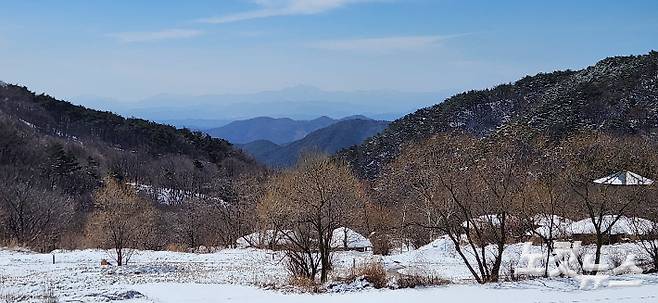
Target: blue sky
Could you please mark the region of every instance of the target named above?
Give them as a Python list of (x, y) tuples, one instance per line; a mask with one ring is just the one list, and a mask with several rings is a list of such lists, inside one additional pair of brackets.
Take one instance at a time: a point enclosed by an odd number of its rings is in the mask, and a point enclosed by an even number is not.
[(296, 0), (96, 1), (77, 0), (57, 1), (2, 1), (0, 5), (0, 80), (25, 85), (37, 91), (64, 98), (86, 95), (95, 95), (120, 99), (136, 99), (162, 93), (194, 95), (249, 92), (282, 88), (304, 84), (328, 90), (367, 90), (430, 91), (475, 89), (515, 80), (527, 74), (569, 68), (581, 68), (607, 56), (645, 53), (658, 47), (658, 1), (476, 1), (454, 0)]

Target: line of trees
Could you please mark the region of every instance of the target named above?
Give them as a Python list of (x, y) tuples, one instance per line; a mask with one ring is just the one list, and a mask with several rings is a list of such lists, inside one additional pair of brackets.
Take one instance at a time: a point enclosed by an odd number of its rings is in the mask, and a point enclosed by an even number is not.
[[(36, 135), (36, 131), (0, 114), (0, 241), (45, 251), (56, 248), (104, 247), (115, 250), (118, 264), (125, 264), (133, 248), (164, 249), (174, 243), (179, 249), (234, 246), (238, 238), (255, 231), (272, 232), (270, 239), (283, 239), (289, 269), (296, 276), (326, 281), (331, 268), (333, 231), (340, 227), (349, 227), (369, 236), (377, 253), (386, 254), (396, 240), (418, 247), (444, 235), (449, 239), (475, 280), (481, 283), (499, 281), (503, 267), (503, 253), (508, 244), (525, 240), (530, 233), (541, 240), (551, 254), (554, 242), (564, 235), (562, 218), (579, 219), (588, 218), (594, 227), (595, 263), (601, 262), (601, 251), (615, 223), (623, 216), (637, 216), (658, 222), (658, 210), (654, 186), (617, 187), (593, 184), (591, 180), (626, 169), (651, 178), (658, 178), (658, 144), (646, 138), (582, 133), (558, 142), (542, 136), (530, 137), (497, 135), (484, 139), (461, 133), (445, 133), (403, 148), (402, 153), (374, 182), (359, 181), (345, 163), (322, 155), (310, 154), (302, 157), (295, 168), (279, 172), (270, 172), (228, 157), (218, 163), (181, 154), (154, 155), (138, 149), (130, 151), (112, 148), (90, 139), (83, 145), (74, 141)], [(658, 268), (658, 245), (647, 235), (636, 239)], [(638, 232), (658, 234), (658, 226), (638, 227)], [(538, 221), (542, 221), (543, 230), (537, 230)], [(548, 276), (548, 258), (544, 272)]]
[[(6, 103), (0, 103), (0, 202), (0, 245), (19, 245), (42, 251), (63, 248), (97, 247), (103, 244), (81, 234), (98, 209), (98, 198), (95, 193), (107, 186), (107, 177), (124, 184), (130, 184), (140, 197), (146, 200), (156, 209), (157, 225), (156, 239), (141, 244), (140, 248), (161, 249), (174, 242), (189, 247), (230, 245), (253, 224), (255, 204), (253, 195), (257, 193), (267, 173), (264, 169), (244, 159), (237, 152), (231, 156), (228, 143), (195, 133), (150, 123), (120, 119), (117, 123), (134, 123), (128, 129), (146, 128), (147, 135), (136, 133), (135, 138), (142, 136), (167, 136), (181, 146), (181, 151), (196, 150), (189, 153), (169, 153), (155, 154), (147, 145), (151, 144), (148, 140), (128, 150), (122, 148), (125, 142), (117, 141), (117, 145), (112, 145), (96, 137), (77, 132), (87, 120), (76, 121), (76, 130), (58, 124), (57, 136), (49, 135), (50, 112), (27, 101), (16, 100), (14, 105), (5, 111)], [(85, 113), (85, 109), (74, 107), (75, 115), (94, 118), (96, 122), (106, 118), (110, 120), (119, 117), (108, 113)], [(46, 106), (62, 105), (55, 112), (66, 111), (71, 105), (45, 98)], [(22, 117), (35, 123), (29, 123), (16, 117)], [(163, 151), (176, 146), (162, 147)], [(192, 217), (202, 221), (198, 224)]]
[[(98, 209), (96, 192), (107, 185), (106, 175), (123, 184), (130, 184), (137, 190), (139, 197), (145, 199), (155, 208), (158, 219), (157, 241), (151, 241), (147, 248), (157, 249), (165, 247), (169, 243), (182, 243), (191, 247), (232, 243), (253, 220), (244, 216), (250, 212), (240, 202), (244, 193), (242, 176), (261, 176), (265, 170), (224, 140), (213, 138), (206, 134), (134, 118), (124, 118), (111, 113), (92, 110), (55, 99), (46, 95), (36, 95), (23, 87), (8, 85), (0, 89), (0, 166), (0, 201), (0, 245), (20, 245), (45, 252), (57, 248), (78, 248), (100, 245), (81, 234)], [(207, 221), (221, 223), (193, 234), (189, 234), (189, 214), (197, 214)], [(209, 232), (211, 228), (222, 231), (215, 237)]]
[[(550, 255), (555, 240), (561, 236), (561, 218), (580, 219), (589, 218), (595, 227), (595, 263), (601, 262), (601, 249), (615, 223), (623, 216), (638, 216), (657, 221), (647, 210), (656, 208), (656, 196), (652, 194), (652, 188), (645, 186), (614, 186), (595, 184), (593, 180), (618, 171), (629, 170), (648, 176), (656, 176), (658, 146), (642, 138), (581, 134), (557, 144), (543, 137), (504, 140), (478, 139), (464, 134), (455, 133), (439, 135), (417, 145), (407, 146), (374, 187), (379, 189), (378, 195), (405, 212), (397, 217), (400, 229), (421, 227), (428, 232), (416, 236), (425, 236), (427, 242), (439, 235), (445, 235), (452, 241), (457, 252), (476, 281), (482, 283), (499, 281), (505, 245), (527, 239), (528, 233), (535, 233), (547, 247)], [(544, 227), (540, 234), (536, 230), (539, 219)], [(654, 251), (650, 241), (645, 241), (646, 250)], [(548, 258), (544, 272), (548, 275)]]

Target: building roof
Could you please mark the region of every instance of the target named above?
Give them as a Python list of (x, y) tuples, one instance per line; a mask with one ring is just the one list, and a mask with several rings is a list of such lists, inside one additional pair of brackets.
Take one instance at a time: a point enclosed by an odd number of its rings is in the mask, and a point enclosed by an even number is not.
[[(372, 247), (371, 241), (364, 236), (349, 228), (345, 227), (341, 227), (334, 230), (330, 244), (332, 248), (346, 248), (351, 249), (364, 248), (368, 248)], [(348, 247), (344, 247), (346, 243)]]
[(601, 178), (594, 180), (593, 182), (598, 184), (613, 185), (631, 186), (636, 185), (651, 185), (654, 181), (650, 179), (629, 171), (620, 171), (611, 175)]
[[(560, 216), (554, 215), (542, 214), (538, 214), (533, 217), (534, 223), (537, 227), (534, 232), (542, 236), (547, 238), (550, 236), (556, 238), (568, 237), (572, 235), (571, 227), (574, 221)], [(531, 232), (528, 234), (533, 235), (533, 233)]]
[[(644, 235), (655, 232), (654, 229), (658, 227), (654, 222), (642, 218), (621, 216), (614, 224), (610, 230), (610, 235)], [(574, 234), (594, 234), (596, 233), (594, 225), (589, 217), (571, 224), (570, 229)], [(602, 219), (601, 229), (604, 230), (608, 229), (617, 216), (612, 215), (605, 215)]]

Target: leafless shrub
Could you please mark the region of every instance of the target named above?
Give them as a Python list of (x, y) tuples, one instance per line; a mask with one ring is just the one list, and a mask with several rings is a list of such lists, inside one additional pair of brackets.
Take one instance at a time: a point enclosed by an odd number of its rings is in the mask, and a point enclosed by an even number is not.
[(334, 284), (351, 284), (358, 281), (364, 281), (369, 283), (376, 289), (387, 287), (389, 281), (387, 272), (383, 265), (380, 261), (371, 260), (357, 265), (353, 265), (349, 272), (341, 274), (337, 272), (334, 272), (331, 278)]
[(166, 245), (165, 250), (172, 252), (187, 252), (189, 248), (187, 244), (179, 243), (171, 243)]
[(306, 277), (311, 280), (314, 280), (317, 272), (320, 261), (318, 254), (314, 253), (305, 253), (308, 251), (299, 251), (291, 249), (286, 251), (286, 258), (285, 263), (286, 269), (291, 277), (297, 278), (300, 277)]
[(391, 251), (392, 248), (390, 238), (385, 235), (379, 234), (375, 234), (374, 236), (370, 238), (371, 242), (373, 246), (373, 253), (377, 255), (383, 255), (381, 256), (389, 255)]
[(594, 250), (587, 247), (581, 247), (581, 248), (577, 250), (574, 252), (576, 264), (571, 264), (576, 266), (573, 268), (577, 273), (581, 273), (585, 274), (584, 265), (585, 259), (587, 255), (591, 255), (593, 251)]
[(321, 291), (320, 286), (316, 281), (305, 276), (291, 276), (288, 282), (290, 286), (294, 287), (294, 288), (303, 292), (312, 293), (318, 293)]
[[(647, 272), (658, 272), (658, 209), (656, 201), (658, 196), (655, 187), (653, 187), (650, 193), (643, 197), (642, 207), (638, 209), (637, 213), (641, 215), (644, 219), (633, 220), (632, 223), (631, 229), (633, 233), (634, 242), (637, 246), (640, 252), (640, 261)], [(650, 204), (652, 206), (645, 207)]]
[(157, 211), (150, 203), (137, 195), (133, 189), (108, 176), (104, 181), (105, 185), (94, 193), (95, 209), (87, 224), (87, 237), (100, 246), (113, 248), (115, 253), (114, 257), (118, 267), (126, 264), (136, 248), (143, 247), (143, 241), (153, 234)]
[(400, 275), (397, 280), (398, 288), (407, 288), (426, 287), (446, 285), (450, 283), (450, 281), (435, 275), (409, 274), (405, 275)]
[(377, 289), (386, 287), (388, 283), (388, 276), (386, 270), (381, 262), (367, 262), (357, 267), (355, 271), (355, 278), (361, 277), (372, 284)]

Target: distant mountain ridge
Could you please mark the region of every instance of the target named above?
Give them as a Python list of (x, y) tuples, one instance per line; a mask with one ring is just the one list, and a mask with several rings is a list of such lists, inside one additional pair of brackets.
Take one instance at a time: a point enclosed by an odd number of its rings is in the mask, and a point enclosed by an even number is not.
[(76, 103), (94, 108), (111, 111), (128, 116), (134, 116), (161, 122), (185, 119), (222, 120), (235, 121), (261, 116), (278, 117), (287, 117), (297, 120), (308, 120), (324, 115), (332, 117), (340, 117), (358, 114), (362, 114), (375, 119), (392, 120), (411, 112), (420, 107), (431, 105), (453, 93), (453, 91), (421, 92), (404, 92), (389, 90), (329, 91), (306, 85), (300, 85), (283, 89), (246, 93), (195, 95), (162, 94), (139, 100), (119, 100), (88, 95), (72, 98)]
[(227, 120), (207, 119), (173, 119), (169, 120), (163, 120), (158, 122), (174, 126), (178, 128), (186, 128), (194, 130), (199, 130), (201, 131), (209, 129), (216, 128), (223, 126), (231, 122)]
[(375, 179), (384, 166), (396, 158), (402, 146), (409, 143), (419, 142), (437, 133), (459, 130), (481, 137), (492, 136), (522, 136), (532, 133), (543, 135), (554, 140), (559, 140), (579, 131), (586, 130), (623, 134), (639, 134), (647, 136), (656, 136), (658, 129), (658, 52), (653, 51), (646, 55), (613, 57), (605, 59), (590, 67), (576, 71), (559, 71), (528, 76), (512, 84), (503, 84), (492, 89), (466, 92), (458, 94), (437, 105), (419, 110), (393, 122), (385, 131), (358, 146), (342, 151), (338, 156), (348, 161), (362, 178)]
[(366, 139), (379, 133), (387, 127), (389, 123), (388, 121), (379, 121), (357, 117), (347, 117), (347, 118), (313, 132), (301, 139), (285, 145), (278, 145), (270, 141), (264, 140), (260, 140), (237, 146), (251, 155), (257, 160), (271, 167), (282, 168), (289, 167), (295, 164), (302, 153), (307, 152), (320, 152), (328, 154), (333, 154), (342, 149), (361, 143)]
[(224, 126), (207, 130), (206, 132), (215, 137), (225, 139), (234, 144), (245, 144), (256, 141), (262, 140), (266, 140), (278, 145), (286, 144), (303, 138), (310, 133), (343, 120), (360, 119), (369, 119), (366, 117), (358, 115), (354, 116), (350, 116), (340, 119), (335, 119), (324, 116), (310, 120), (295, 120), (288, 118), (282, 118), (260, 117), (244, 120), (234, 121)]

